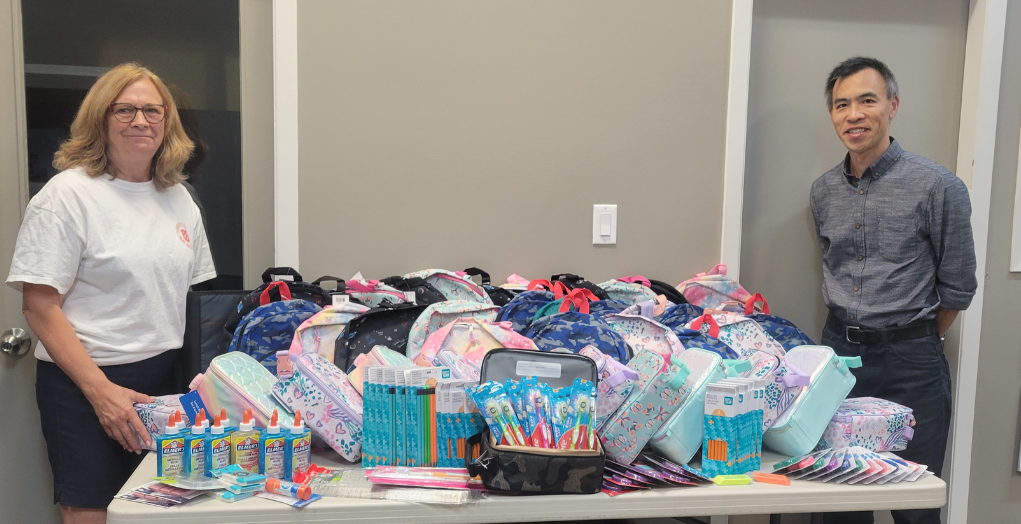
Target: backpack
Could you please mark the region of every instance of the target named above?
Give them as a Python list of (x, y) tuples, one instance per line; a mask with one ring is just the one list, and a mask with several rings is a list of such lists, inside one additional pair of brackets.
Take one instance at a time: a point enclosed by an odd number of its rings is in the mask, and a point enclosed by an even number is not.
[(631, 315), (615, 314), (604, 317), (605, 321), (623, 338), (632, 349), (636, 353), (646, 350), (652, 351), (662, 356), (667, 360), (673, 355), (678, 355), (686, 349), (672, 330), (656, 321), (637, 315)]
[(404, 275), (405, 279), (421, 278), (442, 294), (447, 300), (456, 301), (474, 301), (489, 304), (494, 304), (483, 288), (476, 284), (464, 272), (456, 273), (440, 269), (427, 269)]
[(340, 336), (336, 339), (334, 361), (335, 365), (343, 371), (349, 370), (358, 356), (369, 352), (377, 345), (382, 345), (403, 354), (406, 348), (411, 327), (427, 306), (408, 303), (387, 304), (371, 309), (349, 322)]
[[(507, 304), (502, 306), (497, 316), (497, 322), (511, 322), (513, 330), (523, 334), (531, 324), (538, 310), (549, 303), (562, 298), (567, 292), (566, 286), (559, 283), (555, 284), (545, 280), (534, 280), (528, 285), (529, 290), (518, 294)], [(540, 288), (548, 288), (548, 291)]]
[(495, 305), (502, 307), (511, 301), (519, 292), (501, 287), (492, 285), (489, 273), (476, 267), (472, 267), (463, 270), (468, 276), (480, 276), (480, 284)]
[(732, 300), (745, 303), (752, 295), (736, 281), (726, 276), (727, 268), (726, 264), (719, 264), (706, 273), (700, 273), (695, 277), (679, 284), (677, 287), (689, 302), (707, 309), (716, 309), (724, 302)]
[(233, 336), (242, 319), (253, 310), (266, 303), (273, 301), (300, 299), (313, 303), (321, 308), (332, 303), (332, 299), (324, 289), (315, 283), (303, 282), (301, 275), (291, 267), (268, 268), (262, 275), (263, 284), (247, 294), (236, 306), (236, 310), (225, 323), (224, 329), (229, 336)]
[(447, 300), (446, 296), (434, 287), (423, 278), (409, 278), (397, 276), (392, 276), (382, 280), (381, 282), (399, 291), (404, 292), (410, 291), (415, 293), (415, 303), (421, 305), (429, 305)]
[(719, 313), (711, 314), (707, 312), (701, 317), (692, 321), (687, 327), (692, 330), (701, 331), (705, 325), (709, 336), (722, 342), (731, 348), (736, 354), (743, 355), (748, 350), (761, 351), (782, 358), (786, 355), (786, 350), (766, 333), (762, 329), (755, 321), (740, 315), (729, 313)]
[(590, 345), (619, 362), (626, 364), (633, 355), (632, 350), (621, 336), (602, 318), (589, 314), (589, 304), (582, 296), (574, 295), (571, 300), (578, 309), (577, 311), (568, 311), (569, 302), (563, 302), (559, 313), (541, 318), (531, 324), (524, 336), (533, 340), (540, 351), (552, 351), (562, 348), (576, 353), (586, 346)]
[[(642, 283), (638, 282), (629, 282), (623, 279), (616, 279), (610, 281), (604, 282), (598, 285), (607, 293), (609, 299), (621, 301), (629, 305), (635, 304), (639, 302), (651, 300), (655, 301), (656, 295), (651, 289)], [(637, 277), (624, 277), (634, 279)]]
[(473, 318), (477, 320), (495, 321), (499, 308), (490, 303), (483, 303), (475, 301), (446, 301), (428, 306), (416, 320), (409, 333), (405, 354), (411, 359), (418, 354), (430, 335), (450, 323), (460, 318)]
[(605, 300), (600, 300), (586, 289), (579, 288), (571, 291), (562, 299), (555, 300), (539, 308), (533, 317), (532, 322), (540, 318), (558, 313), (562, 303), (567, 302), (568, 308), (573, 307), (573, 304), (568, 297), (579, 296), (589, 301), (589, 314), (599, 317), (604, 317), (608, 315), (622, 313), (629, 305), (622, 301), (609, 299)]
[[(769, 306), (761, 294), (755, 293), (746, 304), (744, 312), (746, 317), (756, 321), (767, 334), (779, 343), (788, 351), (800, 345), (815, 345), (811, 338), (791, 322), (785, 319), (770, 315)], [(754, 312), (754, 304), (757, 300), (762, 302), (762, 313)]]
[(301, 299), (267, 303), (256, 308), (244, 317), (236, 329), (228, 352), (239, 351), (252, 357), (263, 365), (267, 370), (275, 375), (277, 362), (276, 352), (289, 349), (297, 328), (306, 320), (322, 310), (320, 306)]
[(570, 290), (581, 288), (589, 291), (595, 295), (600, 300), (605, 300), (609, 298), (606, 292), (597, 285), (586, 280), (582, 277), (574, 274), (567, 273), (565, 274), (556, 274), (550, 277), (550, 282), (560, 282), (566, 286)]
[(680, 303), (665, 310), (663, 314), (656, 318), (657, 321), (675, 331), (675, 332), (682, 329), (693, 320), (700, 317), (704, 314), (704, 309), (698, 306), (688, 303)]
[(343, 332), (351, 321), (369, 310), (367, 306), (349, 302), (332, 306), (328, 306), (303, 322), (297, 329), (289, 348), (292, 362), (296, 361), (302, 353), (317, 353), (323, 356), (328, 362), (333, 363), (335, 356), (337, 339)]

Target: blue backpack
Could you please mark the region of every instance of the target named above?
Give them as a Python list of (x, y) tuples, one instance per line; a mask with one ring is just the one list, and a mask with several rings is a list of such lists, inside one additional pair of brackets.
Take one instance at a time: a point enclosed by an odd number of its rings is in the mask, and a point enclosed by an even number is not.
[(727, 345), (720, 341), (703, 332), (679, 327), (681, 328), (671, 328), (686, 349), (696, 348), (705, 350), (716, 354), (725, 360), (730, 359), (738, 359), (741, 357)]
[[(529, 290), (521, 293), (516, 296), (499, 310), (497, 317), (498, 322), (508, 321), (512, 323), (512, 329), (520, 334), (525, 334), (539, 309), (548, 304), (563, 297), (567, 291), (563, 284), (554, 284), (544, 280), (534, 280), (528, 286)], [(548, 287), (550, 291), (539, 289), (543, 287)]]
[(689, 323), (704, 314), (704, 308), (688, 303), (682, 303), (670, 307), (661, 315), (654, 320), (672, 329), (676, 333)]
[[(790, 321), (780, 317), (771, 316), (769, 306), (761, 294), (757, 293), (746, 302), (745, 311), (745, 316), (757, 322), (765, 332), (783, 346), (785, 351), (789, 351), (794, 347), (802, 345), (816, 345), (813, 341), (801, 330)], [(762, 304), (762, 312), (756, 312), (753, 305), (759, 300)]]
[(297, 299), (273, 302), (259, 306), (244, 317), (236, 329), (228, 352), (239, 351), (250, 355), (275, 375), (277, 365), (276, 352), (289, 349), (298, 326), (307, 319), (323, 309), (317, 305), (305, 300)]
[(532, 323), (525, 336), (532, 339), (540, 351), (552, 351), (561, 347), (577, 354), (585, 346), (590, 345), (619, 362), (626, 364), (632, 356), (631, 349), (622, 337), (606, 322), (601, 318), (588, 313), (588, 303), (581, 297), (576, 305), (581, 310), (563, 312), (541, 318)]

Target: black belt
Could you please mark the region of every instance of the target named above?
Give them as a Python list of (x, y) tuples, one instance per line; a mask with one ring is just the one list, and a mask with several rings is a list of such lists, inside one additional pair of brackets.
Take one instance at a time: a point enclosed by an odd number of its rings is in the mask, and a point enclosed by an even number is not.
[(916, 339), (938, 334), (937, 324), (935, 320), (920, 320), (904, 326), (898, 326), (881, 329), (871, 329), (843, 324), (831, 314), (827, 319), (826, 323), (829, 328), (843, 334), (848, 342), (856, 344), (877, 344), (887, 342), (893, 342)]

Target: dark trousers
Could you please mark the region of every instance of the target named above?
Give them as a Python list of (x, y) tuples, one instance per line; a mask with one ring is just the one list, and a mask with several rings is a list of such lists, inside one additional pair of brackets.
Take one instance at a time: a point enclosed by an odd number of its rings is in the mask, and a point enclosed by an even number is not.
[[(863, 367), (851, 370), (856, 378), (856, 383), (849, 397), (876, 397), (896, 402), (912, 409), (916, 421), (913, 438), (905, 451), (895, 453), (903, 458), (929, 467), (928, 471), (941, 475), (950, 423), (952, 405), (949, 366), (944, 356), (942, 343), (937, 335), (917, 339), (875, 344), (855, 344), (847, 341), (845, 334), (835, 329), (835, 320), (831, 314), (823, 331), (822, 344), (832, 347), (837, 354), (843, 356), (861, 356)], [(896, 524), (940, 524), (940, 508), (891, 511)], [(874, 523), (872, 512), (825, 513), (825, 524), (844, 523)]]

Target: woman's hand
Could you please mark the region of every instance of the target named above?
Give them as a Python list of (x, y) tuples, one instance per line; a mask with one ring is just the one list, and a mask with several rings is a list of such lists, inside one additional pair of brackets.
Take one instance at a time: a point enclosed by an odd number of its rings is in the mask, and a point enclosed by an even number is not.
[(25, 283), (23, 290), (23, 314), (53, 360), (80, 388), (92, 405), (106, 433), (128, 451), (141, 452), (136, 433), (149, 445), (152, 440), (133, 407), (132, 402), (153, 402), (152, 397), (117, 385), (109, 381), (101, 369), (91, 360), (60, 307), (62, 297), (55, 288), (47, 285)]
[(133, 406), (133, 402), (147, 403), (155, 401), (152, 397), (115, 384), (107, 380), (96, 386), (82, 389), (95, 411), (97, 416), (107, 435), (117, 441), (126, 450), (140, 454), (141, 450), (137, 436), (141, 437), (147, 446), (153, 445), (149, 434)]

